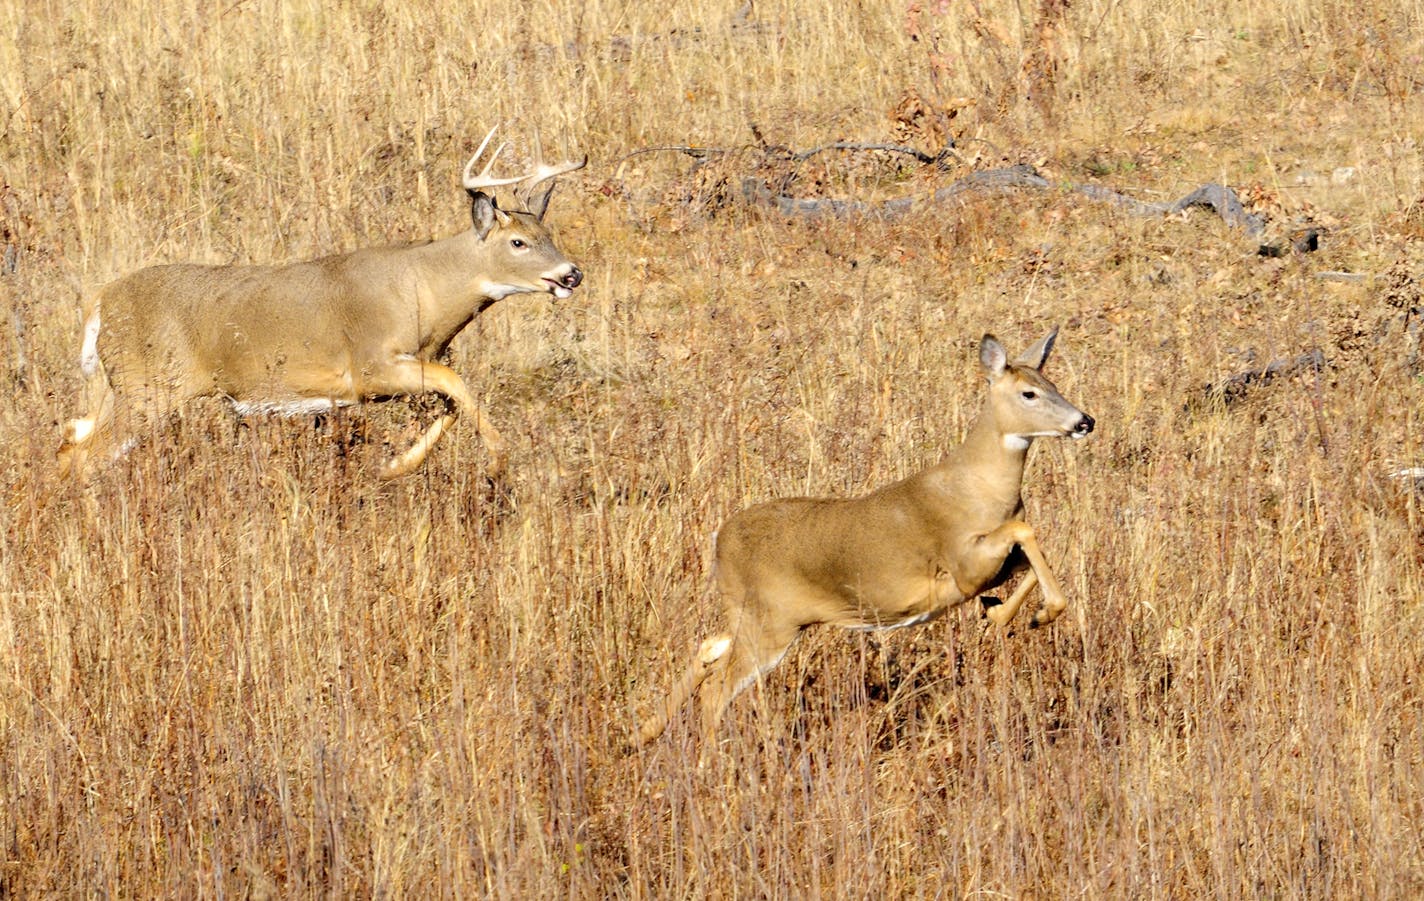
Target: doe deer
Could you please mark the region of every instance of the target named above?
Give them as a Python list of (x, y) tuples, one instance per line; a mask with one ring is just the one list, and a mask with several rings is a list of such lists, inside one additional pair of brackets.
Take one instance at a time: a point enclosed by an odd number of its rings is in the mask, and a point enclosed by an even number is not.
[(1002, 627), (1012, 619), (1035, 584), (1042, 586), (1043, 604), (1032, 619), (1033, 627), (1050, 623), (1068, 604), (1038, 544), (1034, 531), (1023, 519), (1022, 485), (1029, 446), (1036, 437), (1084, 437), (1094, 429), (1094, 419), (1068, 402), (1040, 372), (1056, 339), (1057, 328), (1011, 362), (999, 340), (985, 334), (978, 349), (989, 395), (963, 442), (938, 465), (856, 499), (779, 499), (746, 509), (725, 522), (716, 539), (714, 571), (729, 630), (703, 642), (690, 665), (639, 732), (640, 745), (655, 741), (681, 706), (699, 691), (704, 749), (710, 745), (724, 710), (739, 692), (779, 663), (793, 641), (807, 628), (822, 623), (854, 629), (886, 629), (921, 624), (1008, 581), (1027, 566), (1030, 570), (1005, 603), (985, 606), (987, 617)]
[[(224, 395), (240, 413), (307, 414), (371, 400), (433, 392), (444, 397), (447, 408), (408, 449), (386, 462), (381, 475), (392, 478), (416, 469), (459, 414), (473, 419), (491, 459), (489, 473), (496, 476), (504, 466), (505, 444), (457, 373), (441, 361), (454, 337), (481, 312), (502, 298), (518, 293), (545, 293), (564, 299), (582, 282), (582, 271), (557, 248), (543, 221), (556, 177), (583, 167), (587, 160), (546, 166), (540, 159), (528, 174), (496, 179), (490, 172), (504, 145), (497, 146), (479, 173), (474, 170), (495, 132), (492, 128), (464, 169), (463, 184), (471, 200), (472, 229), (442, 240), (358, 251), (281, 266), (179, 264), (148, 267), (109, 284), (86, 306), (81, 360), (86, 396), (85, 416), (69, 422), (58, 456), (61, 471), (82, 477), (89, 460), (120, 455), (135, 439), (140, 429), (199, 396)], [(510, 184), (525, 209), (500, 209), (491, 189)]]

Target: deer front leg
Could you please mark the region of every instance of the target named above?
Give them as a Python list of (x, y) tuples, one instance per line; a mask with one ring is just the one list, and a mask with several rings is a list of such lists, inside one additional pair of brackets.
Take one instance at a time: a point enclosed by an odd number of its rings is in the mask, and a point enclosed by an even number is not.
[(1004, 627), (1016, 614), (1028, 594), (1038, 582), (1036, 574), (1031, 568), (1008, 599), (1003, 603), (997, 606), (989, 607), (984, 611), (986, 616), (996, 624)]
[(1067, 601), (1037, 542), (1033, 528), (1024, 522), (1015, 520), (1003, 524), (983, 537), (977, 545), (978, 552), (1000, 564), (1016, 546), (1020, 547), (1029, 561), (1031, 570), (1005, 604), (987, 610), (986, 615), (998, 625), (1005, 625), (1017, 612), (1029, 592), (1035, 584), (1041, 585), (1045, 604), (1034, 616), (1032, 626), (1044, 625), (1054, 620), (1067, 607)]
[(447, 398), (454, 406), (453, 410), (437, 418), (407, 450), (387, 462), (381, 472), (382, 478), (393, 478), (406, 474), (418, 467), (459, 414), (474, 418), (481, 438), (491, 458), (489, 474), (493, 477), (502, 473), (505, 462), (505, 443), (473, 398), (457, 373), (442, 364), (407, 357), (397, 361), (377, 378), (369, 382), (364, 393), (369, 396), (389, 394), (416, 395), (427, 392), (434, 392)]

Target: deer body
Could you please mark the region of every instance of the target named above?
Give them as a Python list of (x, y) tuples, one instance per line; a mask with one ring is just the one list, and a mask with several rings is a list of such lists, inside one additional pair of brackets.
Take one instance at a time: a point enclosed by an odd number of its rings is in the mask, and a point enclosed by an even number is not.
[[(87, 415), (71, 423), (59, 453), (62, 468), (80, 475), (91, 457), (121, 451), (142, 424), (160, 418), (193, 397), (218, 394), (229, 399), (239, 412), (311, 413), (380, 398), (434, 392), (445, 397), (450, 410), (429, 426), (414, 446), (385, 465), (384, 476), (396, 476), (416, 468), (458, 414), (474, 417), (496, 474), (503, 466), (503, 442), (455, 372), (439, 362), (454, 337), (487, 306), (514, 293), (547, 293), (564, 299), (581, 282), (582, 272), (562, 255), (542, 222), (554, 177), (583, 165), (541, 166), (533, 175), (508, 180), (487, 177), (493, 158), (478, 177), (469, 172), (489, 142), (489, 135), (466, 170), (465, 185), (471, 196), (473, 228), (460, 234), (428, 243), (369, 249), (281, 266), (164, 265), (139, 270), (104, 287), (86, 311), (81, 366), (86, 379)], [(527, 211), (502, 211), (485, 188), (529, 180), (549, 183)]]
[(808, 627), (825, 624), (857, 629), (895, 628), (925, 622), (1004, 583), (1026, 568), (1030, 571), (1007, 602), (987, 608), (987, 615), (1000, 626), (1010, 621), (1035, 583), (1043, 587), (1044, 603), (1031, 624), (1051, 623), (1067, 604), (1023, 516), (1021, 489), (1031, 439), (1050, 435), (1082, 437), (1093, 429), (1093, 419), (1069, 404), (1039, 372), (1052, 346), (1056, 330), (1010, 364), (997, 340), (985, 335), (980, 358), (990, 382), (990, 396), (964, 441), (939, 464), (868, 495), (853, 499), (784, 499), (758, 505), (734, 515), (719, 531), (716, 543), (716, 582), (726, 610), (729, 631), (704, 642), (690, 666), (639, 734), (643, 744), (658, 738), (675, 712), (694, 694), (700, 694), (705, 741), (710, 741), (723, 711), (738, 692), (778, 663), (796, 637)]

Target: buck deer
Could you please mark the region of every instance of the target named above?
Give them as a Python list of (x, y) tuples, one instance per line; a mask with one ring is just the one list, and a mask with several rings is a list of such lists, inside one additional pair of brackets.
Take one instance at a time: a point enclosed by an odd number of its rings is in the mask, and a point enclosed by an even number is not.
[(989, 385), (985, 404), (961, 445), (939, 464), (859, 499), (780, 499), (746, 509), (725, 522), (716, 539), (714, 571), (729, 630), (703, 642), (692, 662), (638, 735), (642, 745), (655, 740), (686, 701), (699, 692), (705, 748), (709, 746), (723, 712), (740, 691), (778, 664), (794, 640), (808, 627), (824, 623), (854, 629), (896, 628), (923, 623), (1002, 584), (1026, 567), (1030, 570), (1005, 603), (985, 604), (987, 617), (1002, 627), (1012, 619), (1035, 584), (1042, 586), (1043, 604), (1031, 621), (1034, 627), (1052, 622), (1068, 604), (1024, 516), (1021, 488), (1028, 451), (1034, 437), (1084, 437), (1094, 429), (1094, 419), (1070, 404), (1040, 372), (1057, 338), (1056, 328), (1013, 361), (993, 335), (984, 335), (978, 354)]
[[(497, 475), (504, 466), (504, 443), (456, 372), (441, 362), (451, 341), (473, 318), (498, 300), (517, 293), (545, 293), (564, 299), (582, 282), (582, 273), (556, 246), (543, 220), (556, 177), (583, 167), (587, 160), (546, 166), (540, 159), (528, 174), (496, 179), (490, 172), (505, 144), (497, 146), (478, 174), (474, 170), (495, 132), (492, 128), (464, 169), (463, 184), (471, 199), (472, 229), (442, 240), (354, 252), (282, 266), (178, 264), (145, 268), (107, 285), (85, 310), (81, 368), (86, 380), (86, 415), (69, 423), (58, 455), (61, 471), (82, 476), (90, 458), (119, 455), (134, 440), (140, 426), (171, 413), (192, 397), (224, 395), (239, 412), (314, 413), (371, 400), (433, 392), (444, 397), (447, 408), (408, 449), (385, 463), (381, 475), (393, 478), (417, 468), (459, 415), (473, 418), (491, 459), (490, 475)], [(525, 210), (501, 210), (491, 190), (510, 184)]]

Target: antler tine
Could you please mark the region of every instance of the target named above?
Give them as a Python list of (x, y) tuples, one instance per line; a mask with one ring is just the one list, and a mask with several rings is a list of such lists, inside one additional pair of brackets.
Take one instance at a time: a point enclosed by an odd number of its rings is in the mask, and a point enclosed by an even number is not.
[(587, 163), (587, 154), (582, 159), (554, 165), (539, 163), (534, 172), (527, 176), (521, 190), (527, 193), (532, 193), (535, 187), (547, 180), (583, 168)]
[(566, 162), (554, 165), (545, 164), (542, 149), (542, 142), (536, 129), (534, 139), (535, 143), (534, 156), (534, 169), (526, 178), (525, 183), (516, 190), (526, 197), (532, 196), (536, 188), (545, 181), (563, 174), (582, 168), (587, 162), (587, 156), (576, 162)]
[(503, 142), (496, 148), (488, 161), (478, 175), (472, 175), (471, 170), (482, 155), (498, 127), (494, 126), (487, 134), (465, 167), (462, 179), (464, 187), (471, 192), (524, 181), (529, 176), (520, 176), (503, 179), (491, 178), (490, 172), (499, 155), (507, 145)]

